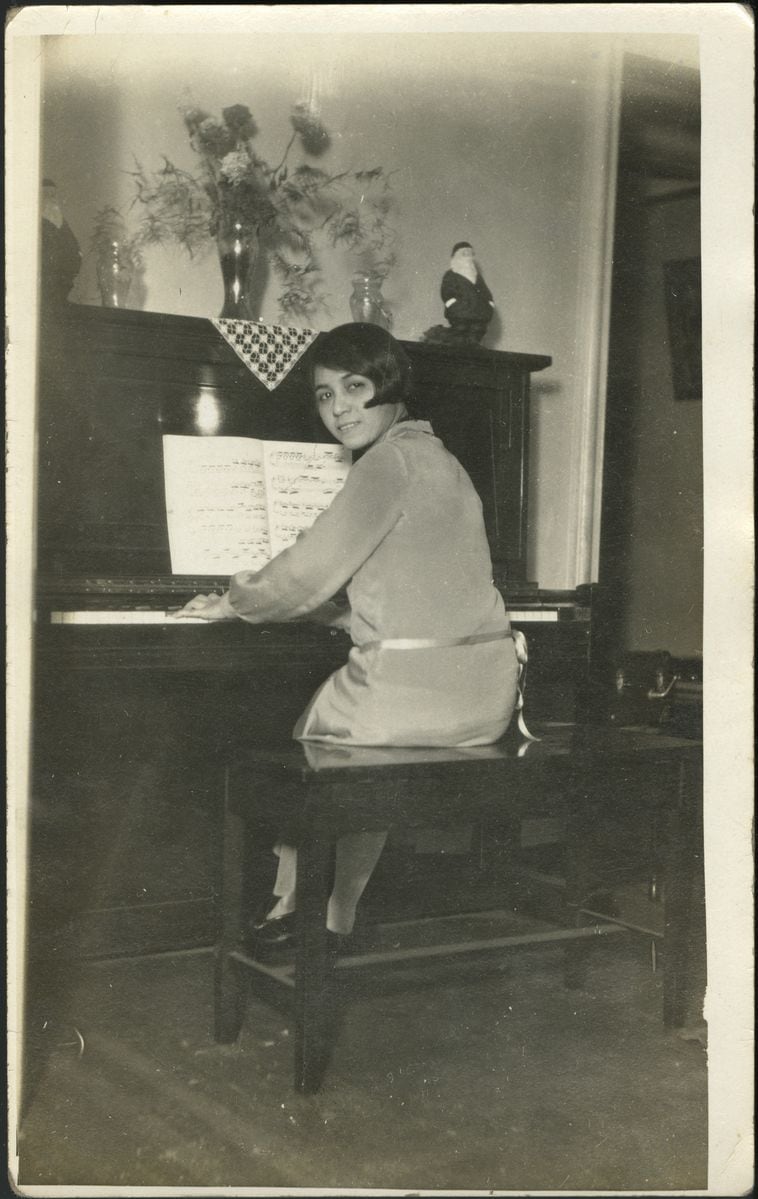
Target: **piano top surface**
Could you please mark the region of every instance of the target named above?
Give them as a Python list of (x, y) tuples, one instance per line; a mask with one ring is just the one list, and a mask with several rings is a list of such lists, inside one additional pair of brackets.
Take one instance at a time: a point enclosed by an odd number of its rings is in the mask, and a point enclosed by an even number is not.
[[(66, 337), (77, 333), (89, 339), (95, 333), (107, 348), (109, 338), (120, 348), (125, 345), (133, 352), (141, 356), (156, 356), (184, 361), (197, 357), (203, 361), (209, 355), (217, 361), (239, 366), (239, 361), (233, 351), (217, 334), (210, 318), (206, 318), (132, 309), (121, 309), (69, 303), (60, 313), (48, 317), (45, 333), (54, 337), (59, 333)], [(469, 372), (485, 371), (494, 363), (509, 365), (516, 364), (531, 373), (545, 369), (552, 364), (550, 355), (494, 350), (478, 345), (464, 345), (402, 341), (403, 345), (413, 358), (439, 362), (446, 370), (464, 367)]]

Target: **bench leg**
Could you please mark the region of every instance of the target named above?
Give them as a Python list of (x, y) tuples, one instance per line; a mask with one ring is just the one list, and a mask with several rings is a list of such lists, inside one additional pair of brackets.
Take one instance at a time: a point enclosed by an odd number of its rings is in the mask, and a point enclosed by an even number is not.
[(232, 1043), (236, 1041), (240, 1033), (244, 1019), (246, 1005), (247, 987), (243, 968), (241, 964), (229, 958), (219, 951), (216, 956), (214, 1006), (214, 1040), (220, 1043)]
[(326, 913), (329, 880), (333, 858), (333, 840), (314, 834), (298, 845), (297, 894), (297, 941), (295, 979), (295, 1090), (312, 1095), (320, 1088), (330, 1053), (333, 1012), (333, 972), (328, 953), (326, 931)]
[(231, 810), (227, 793), (223, 820), (220, 909), (220, 934), (215, 953), (214, 1004), (214, 1037), (217, 1042), (230, 1043), (237, 1039), (243, 1024), (247, 989), (243, 969), (230, 955), (240, 946), (242, 927), (242, 914), (245, 828), (241, 817)]

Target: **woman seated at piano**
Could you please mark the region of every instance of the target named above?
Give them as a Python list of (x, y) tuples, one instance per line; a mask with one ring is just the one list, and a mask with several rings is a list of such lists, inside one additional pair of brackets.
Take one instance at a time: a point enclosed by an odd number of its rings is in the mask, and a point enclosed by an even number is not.
[[(401, 345), (387, 331), (370, 324), (353, 323), (340, 326), (318, 339), (312, 355), (314, 396), (323, 425), (354, 457), (346, 482), (331, 504), (297, 540), (261, 569), (234, 574), (226, 594), (194, 597), (181, 613), (211, 621), (237, 618), (254, 623), (310, 619), (347, 629), (353, 643), (346, 663), (320, 687), (297, 722), (292, 736), (300, 741), (365, 746), (478, 746), (498, 741), (511, 720), (517, 700), (518, 663), (506, 609), (495, 586), (480, 500), (465, 470), (435, 436), (429, 422), (412, 418), (411, 365)], [(337, 845), (334, 886), (326, 912), (332, 950), (337, 953), (353, 929), (356, 907), (382, 851), (387, 833), (347, 834)], [(297, 849), (278, 845), (279, 865), (271, 901), (254, 927), (260, 951), (293, 939)], [(340, 608), (332, 599), (347, 585), (349, 608)]]

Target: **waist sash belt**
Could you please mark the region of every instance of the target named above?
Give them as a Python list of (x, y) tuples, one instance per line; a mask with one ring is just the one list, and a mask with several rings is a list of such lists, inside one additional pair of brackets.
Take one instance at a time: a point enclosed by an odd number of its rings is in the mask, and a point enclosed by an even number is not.
[(495, 641), (505, 639), (515, 639), (511, 628), (494, 633), (487, 633), (459, 638), (443, 639), (427, 638), (404, 638), (386, 639), (369, 642), (359, 647), (362, 650), (385, 649), (397, 649), (402, 650), (413, 649), (444, 648)]
[(445, 648), (473, 644), (492, 642), (507, 639), (513, 640), (516, 646), (519, 665), (516, 711), (519, 731), (529, 741), (540, 740), (530, 733), (525, 723), (523, 713), (523, 692), (525, 684), (526, 663), (527, 659), (526, 641), (522, 633), (517, 638), (511, 628), (494, 633), (487, 633), (460, 638), (442, 639), (407, 638), (385, 639), (369, 642), (359, 647), (361, 651), (375, 649), (406, 650), (436, 648)]

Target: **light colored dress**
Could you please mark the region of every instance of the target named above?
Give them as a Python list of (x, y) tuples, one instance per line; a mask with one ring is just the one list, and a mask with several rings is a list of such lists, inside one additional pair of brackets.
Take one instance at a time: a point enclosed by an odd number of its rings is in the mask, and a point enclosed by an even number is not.
[(516, 705), (518, 666), (511, 638), (439, 648), (383, 648), (370, 644), (388, 639), (454, 639), (509, 630), (503, 599), (493, 584), (491, 562), (479, 497), (461, 464), (446, 450), (427, 422), (407, 420), (395, 424), (353, 464), (343, 487), (330, 506), (296, 542), (259, 571), (240, 572), (231, 579), (227, 600), (233, 614), (253, 623), (284, 621), (332, 612), (338, 624), (337, 607), (328, 603), (346, 583), (351, 607), (347, 621), (353, 645), (347, 663), (319, 688), (294, 729), (295, 739), (357, 745), (470, 746), (495, 742), (506, 730)]

